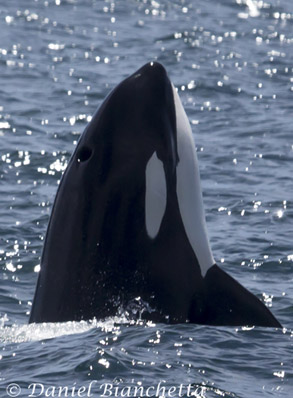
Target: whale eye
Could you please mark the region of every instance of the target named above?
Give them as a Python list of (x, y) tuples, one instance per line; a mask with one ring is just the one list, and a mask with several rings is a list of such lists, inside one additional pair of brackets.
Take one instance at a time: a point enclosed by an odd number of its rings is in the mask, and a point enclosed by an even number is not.
[(82, 147), (79, 151), (77, 155), (77, 158), (78, 162), (82, 162), (86, 161), (90, 158), (92, 154), (92, 150), (90, 148), (86, 147)]

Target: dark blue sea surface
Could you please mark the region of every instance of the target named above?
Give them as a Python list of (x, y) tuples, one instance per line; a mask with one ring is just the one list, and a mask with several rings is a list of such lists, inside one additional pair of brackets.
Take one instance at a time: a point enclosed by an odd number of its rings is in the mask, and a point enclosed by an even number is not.
[[(293, 154), (293, 5), (292, 0), (221, 0), (175, 1), (127, 0), (123, 1), (65, 0), (0, 0), (0, 328), (0, 396), (77, 396), (78, 387), (80, 396), (176, 396), (257, 398), (262, 397), (291, 397), (293, 389)], [(220, 327), (142, 323), (130, 324), (119, 318), (100, 321), (54, 324), (27, 325), (39, 269), (41, 253), (50, 212), (59, 181), (80, 135), (98, 106), (116, 84), (151, 59), (163, 63), (178, 91), (192, 126), (198, 155), (208, 230), (214, 257), (219, 265), (265, 302), (284, 327), (280, 329)]]

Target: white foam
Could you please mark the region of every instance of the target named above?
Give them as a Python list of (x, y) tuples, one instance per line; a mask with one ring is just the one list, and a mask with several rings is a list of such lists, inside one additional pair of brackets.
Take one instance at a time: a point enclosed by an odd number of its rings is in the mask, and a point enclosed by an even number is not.
[(176, 113), (177, 141), (179, 160), (177, 168), (177, 190), (180, 212), (187, 236), (198, 260), (201, 269), (201, 273), (204, 278), (207, 271), (215, 262), (210, 247), (207, 232), (200, 183), (200, 178), (197, 157), (191, 129), (189, 122), (175, 87), (173, 85), (173, 90)]
[(99, 321), (95, 319), (88, 321), (76, 321), (49, 323), (34, 323), (30, 324), (6, 326), (0, 327), (0, 341), (3, 343), (20, 343), (32, 341), (40, 341), (68, 335), (80, 334), (96, 328), (103, 330), (103, 331), (115, 333), (119, 330), (119, 324), (130, 323), (124, 316), (116, 317), (109, 318), (103, 321)]
[(152, 239), (156, 237), (159, 231), (164, 214), (166, 209), (167, 195), (167, 188), (164, 169), (163, 162), (158, 159), (156, 152), (154, 152), (152, 156), (149, 160), (147, 164), (146, 171), (146, 187), (145, 210), (145, 218), (147, 233)]

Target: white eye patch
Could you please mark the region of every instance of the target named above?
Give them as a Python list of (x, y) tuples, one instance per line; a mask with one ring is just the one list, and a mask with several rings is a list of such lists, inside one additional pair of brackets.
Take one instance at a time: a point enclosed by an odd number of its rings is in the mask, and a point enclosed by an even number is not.
[(158, 159), (156, 152), (154, 152), (152, 156), (149, 160), (147, 164), (146, 171), (146, 186), (145, 209), (145, 219), (147, 232), (150, 238), (155, 238), (159, 231), (162, 220), (166, 209), (167, 195), (167, 187), (163, 162)]
[(197, 258), (200, 266), (202, 276), (204, 277), (208, 269), (215, 263), (210, 247), (207, 232), (203, 204), (200, 183), (200, 178), (197, 159), (191, 128), (187, 117), (175, 87), (173, 85), (173, 91), (176, 113), (177, 143), (178, 147), (179, 162), (177, 166), (177, 194), (181, 216), (187, 236)]

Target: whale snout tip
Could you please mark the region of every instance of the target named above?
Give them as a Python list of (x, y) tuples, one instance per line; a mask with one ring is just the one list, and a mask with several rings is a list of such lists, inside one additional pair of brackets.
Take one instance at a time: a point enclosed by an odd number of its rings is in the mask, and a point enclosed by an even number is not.
[(156, 69), (160, 70), (166, 73), (166, 71), (163, 65), (157, 61), (151, 61), (146, 65), (149, 65), (150, 68), (153, 68), (153, 70)]
[(149, 78), (157, 80), (166, 79), (167, 75), (167, 74), (166, 70), (162, 64), (156, 61), (150, 61), (137, 71), (136, 73), (140, 75), (141, 76), (149, 77)]

